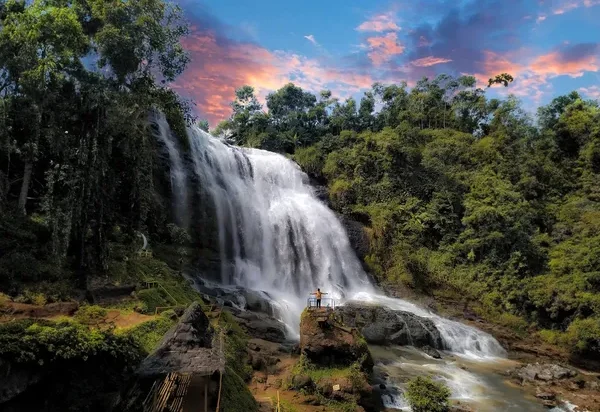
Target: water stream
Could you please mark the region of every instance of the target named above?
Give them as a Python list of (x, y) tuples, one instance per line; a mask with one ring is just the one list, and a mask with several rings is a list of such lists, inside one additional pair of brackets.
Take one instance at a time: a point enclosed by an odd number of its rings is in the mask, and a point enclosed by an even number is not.
[[(392, 351), (393, 361), (384, 363), (393, 385), (401, 386), (401, 377), (407, 374), (430, 374), (446, 382), (451, 389), (454, 398), (475, 402), (479, 410), (542, 410), (537, 403), (524, 399), (522, 392), (505, 384), (497, 374), (490, 372), (489, 365), (497, 365), (505, 356), (505, 351), (493, 337), (472, 327), (440, 317), (409, 302), (384, 296), (370, 281), (352, 249), (344, 228), (333, 212), (315, 196), (306, 176), (295, 163), (281, 155), (261, 150), (241, 148), (229, 145), (197, 128), (189, 129), (192, 168), (185, 170), (176, 142), (163, 117), (156, 118), (158, 138), (165, 144), (169, 155), (176, 208), (182, 222), (188, 221), (186, 211), (189, 206), (188, 191), (196, 190), (208, 196), (215, 209), (221, 261), (220, 282), (225, 285), (236, 285), (268, 293), (278, 304), (284, 306), (281, 315), (293, 335), (298, 335), (299, 319), (309, 293), (319, 288), (341, 302), (352, 300), (372, 302), (433, 319), (449, 351), (442, 361), (434, 361), (417, 351)], [(388, 402), (388, 407), (402, 409), (406, 407), (401, 396)], [(188, 179), (200, 182), (195, 188), (186, 188), (183, 182), (186, 174)], [(460, 368), (460, 362), (471, 362), (466, 371)], [(484, 405), (492, 405), (492, 409), (486, 409)], [(200, 208), (206, 205), (193, 205)]]

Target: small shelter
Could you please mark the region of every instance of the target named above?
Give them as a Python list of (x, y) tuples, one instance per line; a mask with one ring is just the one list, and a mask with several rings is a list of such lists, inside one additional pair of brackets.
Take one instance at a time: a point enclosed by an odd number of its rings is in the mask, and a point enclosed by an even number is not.
[(165, 336), (157, 349), (142, 362), (137, 372), (138, 379), (126, 402), (124, 410), (142, 410), (146, 412), (207, 412), (216, 410), (221, 375), (225, 372), (225, 361), (222, 337), (215, 334), (209, 320), (198, 303), (194, 303), (188, 307), (178, 323)]

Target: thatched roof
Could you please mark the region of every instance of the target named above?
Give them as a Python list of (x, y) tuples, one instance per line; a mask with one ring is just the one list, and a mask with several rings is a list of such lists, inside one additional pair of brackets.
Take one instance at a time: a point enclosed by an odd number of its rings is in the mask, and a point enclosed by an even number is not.
[(141, 377), (154, 377), (163, 376), (172, 372), (184, 374), (190, 373), (204, 375), (211, 375), (218, 371), (224, 372), (224, 356), (221, 345), (208, 319), (198, 303), (193, 303), (187, 309), (177, 324), (166, 334), (158, 348), (143, 361), (136, 373)]

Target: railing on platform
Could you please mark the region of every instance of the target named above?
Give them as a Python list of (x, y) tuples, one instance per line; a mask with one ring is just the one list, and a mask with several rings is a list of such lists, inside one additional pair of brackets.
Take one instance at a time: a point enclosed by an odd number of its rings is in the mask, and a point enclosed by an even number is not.
[[(331, 298), (322, 298), (321, 300), (320, 307), (334, 309), (335, 307), (335, 299)], [(307, 301), (307, 307), (311, 308), (312, 307), (317, 307), (317, 299), (315, 298), (308, 298)]]

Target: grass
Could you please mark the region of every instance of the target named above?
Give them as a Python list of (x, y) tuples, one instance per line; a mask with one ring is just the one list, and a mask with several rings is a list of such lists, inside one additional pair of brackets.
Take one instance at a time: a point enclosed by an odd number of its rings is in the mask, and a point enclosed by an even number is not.
[(244, 380), (236, 372), (232, 367), (228, 366), (227, 365), (223, 377), (221, 397), (221, 407), (223, 411), (232, 412), (258, 412), (258, 405), (252, 394), (248, 388)]
[(117, 331), (117, 334), (132, 337), (144, 350), (146, 354), (151, 353), (158, 345), (167, 332), (176, 322), (176, 320), (172, 320), (166, 317), (159, 317), (159, 318), (142, 323), (127, 329), (122, 329)]
[[(298, 412), (298, 410), (293, 404), (286, 400), (280, 398), (279, 403), (279, 408), (280, 412)], [(274, 406), (274, 411), (276, 410), (277, 400), (277, 396), (276, 398), (275, 396), (271, 398)]]

